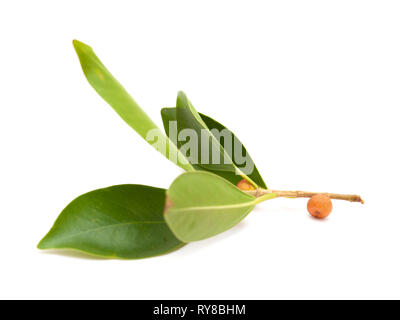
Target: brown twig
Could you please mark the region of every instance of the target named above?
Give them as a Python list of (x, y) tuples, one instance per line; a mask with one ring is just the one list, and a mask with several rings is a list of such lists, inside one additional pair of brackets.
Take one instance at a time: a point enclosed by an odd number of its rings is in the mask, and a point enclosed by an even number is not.
[(249, 190), (245, 192), (256, 197), (259, 197), (264, 195), (273, 193), (276, 194), (276, 197), (299, 198), (309, 198), (315, 195), (320, 194), (328, 195), (327, 196), (332, 199), (343, 200), (353, 202), (359, 202), (363, 204), (364, 202), (359, 195), (347, 194), (341, 194), (331, 193), (319, 192), (293, 191), (283, 191), (279, 190), (263, 189), (259, 188), (255, 190)]

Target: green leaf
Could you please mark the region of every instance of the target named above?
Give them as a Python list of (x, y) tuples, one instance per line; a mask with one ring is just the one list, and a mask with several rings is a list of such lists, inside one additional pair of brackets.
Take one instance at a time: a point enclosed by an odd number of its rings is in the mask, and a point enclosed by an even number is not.
[(165, 190), (141, 185), (119, 185), (93, 191), (80, 196), (74, 200), (61, 212), (50, 232), (39, 242), (38, 249), (72, 249), (98, 256), (110, 258), (135, 259), (155, 256), (168, 253), (185, 245), (175, 237), (166, 224), (163, 215), (165, 200)]
[[(91, 47), (74, 39), (73, 44), (80, 61), (82, 69), (89, 83), (95, 90), (120, 116), (123, 120), (148, 142), (166, 157), (184, 169), (189, 171), (194, 169), (180, 153), (175, 146), (139, 106), (123, 87), (106, 68), (94, 52)], [(150, 136), (153, 140), (157, 137), (156, 141), (149, 142)]]
[[(223, 125), (210, 117), (200, 113), (201, 118), (210, 130), (215, 129), (219, 131), (227, 130), (231, 134), (232, 138), (231, 142), (233, 147), (232, 151), (229, 155), (236, 166), (240, 167), (241, 164), (237, 162), (237, 159), (232, 155), (236, 153), (235, 146), (241, 146), (241, 151), (240, 151), (242, 155), (247, 155), (246, 160), (250, 162), (253, 169), (252, 173), (247, 175), (261, 188), (267, 189), (267, 187), (257, 168), (254, 163), (250, 155), (244, 146), (234, 133), (227, 128)], [(227, 173), (222, 172), (218, 174), (231, 182), (236, 185), (241, 179), (241, 177), (235, 174)], [(221, 145), (225, 148), (226, 141), (222, 139)]]
[[(181, 133), (188, 129), (194, 130), (195, 135), (193, 139), (197, 140), (191, 144), (199, 148), (198, 152), (193, 154), (184, 154), (189, 160), (189, 162), (194, 163), (208, 171), (226, 171), (243, 175), (233, 163), (231, 159), (219, 142), (207, 127), (196, 110), (183, 92), (179, 92), (178, 94), (176, 106), (177, 128), (179, 133)], [(181, 151), (186, 142), (187, 141), (181, 141), (178, 137), (178, 147)]]
[(202, 127), (207, 128), (206, 124), (203, 121), (200, 115), (194, 107), (191, 102), (183, 91), (179, 91), (178, 94), (176, 103), (176, 107), (179, 108), (188, 110), (192, 114)]
[[(253, 161), (243, 145), (233, 132), (215, 120), (203, 114), (199, 113), (203, 124), (213, 133), (215, 129), (219, 132), (226, 130), (231, 138), (231, 142), (224, 139), (220, 139), (220, 143), (234, 163), (239, 168), (243, 163), (238, 163), (237, 158), (233, 156), (236, 152), (236, 147), (241, 146), (241, 155), (247, 155), (246, 159), (249, 165), (253, 167), (253, 171), (247, 176), (260, 187), (266, 189), (267, 187)], [(239, 175), (232, 170), (218, 170), (213, 166), (200, 166), (192, 162), (192, 166), (197, 170), (205, 170), (216, 174), (226, 179), (236, 185), (243, 177)], [(177, 108), (162, 108), (161, 114), (165, 131), (168, 136), (170, 136), (170, 122), (177, 121)], [(185, 117), (184, 113), (188, 113), (187, 111), (181, 111), (181, 121), (183, 117), (184, 122), (177, 126), (178, 131), (177, 135), (187, 124), (193, 128), (195, 126), (196, 130), (205, 128), (198, 123), (200, 122), (195, 123), (192, 115), (188, 114)], [(195, 159), (197, 163), (200, 162), (201, 153), (200, 152), (197, 159)], [(224, 146), (229, 143), (231, 147), (230, 150)], [(176, 137), (171, 141), (177, 141)], [(179, 147), (183, 144), (177, 143)], [(189, 118), (189, 121), (185, 121), (186, 118)], [(214, 135), (217, 139), (220, 137)]]
[(168, 225), (177, 238), (184, 242), (190, 242), (205, 239), (216, 235), (229, 229), (241, 221), (255, 206), (258, 203), (265, 200), (274, 198), (276, 195), (272, 193), (256, 198), (240, 190), (225, 179), (211, 173), (202, 171), (182, 173), (171, 185), (167, 192), (167, 202), (164, 217)]

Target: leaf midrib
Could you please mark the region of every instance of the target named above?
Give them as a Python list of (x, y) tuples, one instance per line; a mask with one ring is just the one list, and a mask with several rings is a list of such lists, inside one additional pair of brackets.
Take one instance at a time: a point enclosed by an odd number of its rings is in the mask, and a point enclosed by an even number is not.
[(240, 208), (249, 206), (256, 205), (257, 202), (253, 200), (254, 201), (244, 203), (236, 204), (210, 206), (193, 207), (183, 208), (170, 208), (175, 212), (182, 212), (191, 210), (192, 211), (196, 211), (215, 210), (220, 210), (236, 208)]

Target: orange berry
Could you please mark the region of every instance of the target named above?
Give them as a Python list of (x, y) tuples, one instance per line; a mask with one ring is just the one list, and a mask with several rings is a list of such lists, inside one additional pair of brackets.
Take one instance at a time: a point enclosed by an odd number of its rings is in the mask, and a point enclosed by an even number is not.
[(322, 194), (318, 194), (313, 196), (308, 200), (307, 207), (308, 211), (313, 217), (322, 219), (325, 218), (331, 213), (332, 209), (332, 204), (331, 199), (326, 195)]
[(237, 184), (237, 187), (242, 190), (247, 191), (251, 190), (255, 190), (255, 187), (245, 179), (240, 180)]

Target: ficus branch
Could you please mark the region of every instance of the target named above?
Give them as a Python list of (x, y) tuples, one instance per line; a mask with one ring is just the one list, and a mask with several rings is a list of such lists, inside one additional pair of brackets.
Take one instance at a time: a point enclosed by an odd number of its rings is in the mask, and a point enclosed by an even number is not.
[(249, 190), (245, 191), (245, 192), (254, 196), (258, 198), (267, 194), (274, 194), (278, 197), (297, 198), (310, 198), (315, 195), (320, 194), (328, 195), (327, 196), (332, 199), (343, 200), (353, 202), (359, 202), (363, 204), (364, 202), (361, 197), (362, 196), (351, 194), (340, 194), (332, 193), (318, 192), (296, 191), (287, 191), (267, 189), (259, 188), (255, 190)]

